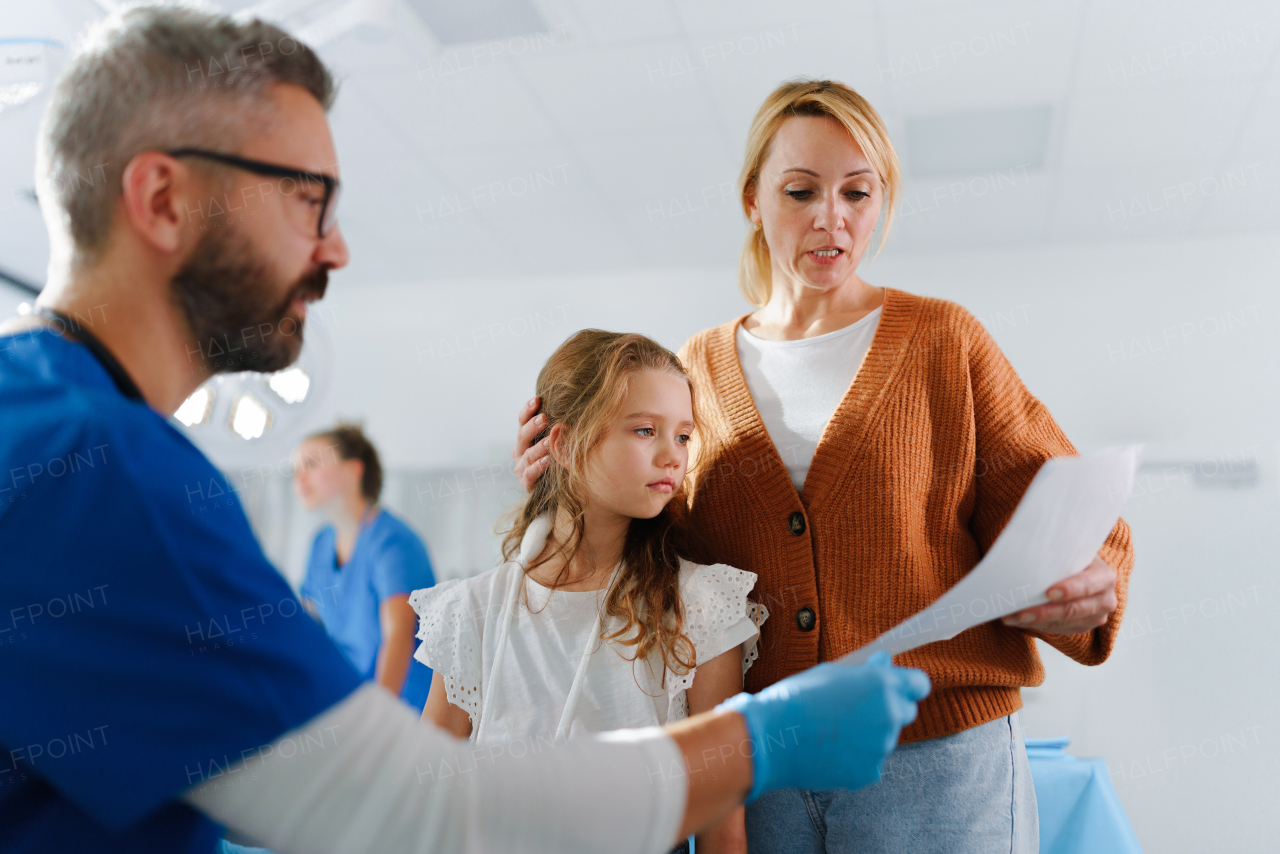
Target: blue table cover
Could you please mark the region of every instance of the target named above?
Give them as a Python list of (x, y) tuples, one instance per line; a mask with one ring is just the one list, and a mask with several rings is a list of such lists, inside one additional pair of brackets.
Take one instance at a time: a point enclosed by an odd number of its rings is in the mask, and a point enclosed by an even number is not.
[(1141, 854), (1141, 847), (1119, 801), (1104, 759), (1080, 759), (1065, 752), (1069, 738), (1061, 737), (1045, 739), (1026, 738), (1025, 742), (1038, 804), (1041, 854)]

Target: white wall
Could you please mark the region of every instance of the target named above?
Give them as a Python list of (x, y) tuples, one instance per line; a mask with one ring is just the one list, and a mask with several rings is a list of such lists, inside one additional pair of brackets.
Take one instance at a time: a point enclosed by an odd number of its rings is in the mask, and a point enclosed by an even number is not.
[(32, 303), (34, 298), (24, 291), (17, 288), (4, 281), (0, 281), (0, 320), (13, 316), (17, 313), (17, 307), (24, 302)]

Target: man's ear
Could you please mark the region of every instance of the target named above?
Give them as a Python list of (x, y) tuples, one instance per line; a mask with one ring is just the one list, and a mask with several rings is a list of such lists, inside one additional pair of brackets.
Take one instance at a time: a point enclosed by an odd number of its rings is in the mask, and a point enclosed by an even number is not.
[(198, 229), (207, 215), (202, 182), (180, 161), (160, 151), (146, 151), (137, 155), (126, 165), (122, 177), (122, 206), (125, 223), (147, 244), (160, 253), (172, 254), (181, 250), (186, 241), (184, 231)]
[(558, 423), (552, 426), (549, 436), (550, 441), (549, 446), (549, 452), (553, 459), (559, 464), (563, 466), (565, 463), (565, 444), (567, 437), (567, 429), (563, 423)]

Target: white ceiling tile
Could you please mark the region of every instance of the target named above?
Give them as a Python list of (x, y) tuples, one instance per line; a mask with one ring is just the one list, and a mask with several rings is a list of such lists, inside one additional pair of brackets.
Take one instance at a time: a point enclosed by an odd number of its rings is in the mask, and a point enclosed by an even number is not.
[(602, 194), (620, 204), (652, 206), (678, 195), (690, 194), (701, 196), (711, 193), (723, 193), (724, 183), (736, 180), (739, 163), (723, 152), (717, 136), (710, 134), (688, 134), (678, 128), (663, 128), (667, 133), (643, 135), (615, 135), (584, 138), (576, 142), (577, 153)]
[(1255, 76), (1264, 67), (1280, 35), (1280, 7), (1270, 0), (1234, 0), (1210, 4), (1191, 0), (1129, 0), (1125, 2), (1097, 3), (1090, 6), (1077, 83), (1081, 90), (1139, 89), (1176, 83), (1196, 85)]
[(526, 78), (560, 133), (573, 138), (609, 133), (649, 134), (679, 127), (690, 133), (715, 131), (715, 124), (700, 93), (692, 87), (671, 85), (672, 69), (685, 63), (689, 52), (682, 43), (664, 42), (652, 44), (585, 51), (575, 55), (558, 54), (529, 57), (520, 63)]
[(1223, 155), (1250, 97), (1248, 88), (1227, 84), (1208, 85), (1181, 85), (1142, 90), (1114, 91), (1095, 91), (1077, 96), (1072, 103), (1060, 158), (1062, 169), (1110, 168), (1122, 163), (1144, 168), (1181, 169), (1189, 175), (1211, 170)]
[(1237, 159), (1229, 166), (1201, 179), (1195, 189), (1206, 198), (1196, 216), (1198, 231), (1216, 233), (1265, 229), (1280, 229), (1280, 205), (1275, 201), (1280, 195), (1280, 153), (1274, 150), (1268, 154), (1254, 154)]
[(1044, 238), (1052, 181), (1049, 174), (1041, 170), (1014, 168), (934, 180), (908, 180), (905, 184), (903, 197), (896, 214), (890, 241), (931, 250), (971, 246), (1042, 242)]
[(961, 8), (914, 17), (894, 16), (883, 21), (884, 44), (875, 69), (885, 84), (895, 112), (907, 115), (936, 112), (952, 112), (1058, 101), (1070, 90), (1072, 65), (1080, 19), (1079, 2), (1047, 4), (1019, 4)]
[(423, 152), (458, 198), (458, 204), (483, 210), (506, 209), (535, 212), (543, 207), (543, 203), (587, 180), (579, 166), (565, 148), (557, 144), (507, 145), (434, 148)]
[(354, 79), (348, 84), (378, 107), (383, 116), (397, 127), (411, 147), (491, 145), (498, 141), (509, 143), (538, 143), (552, 141), (553, 132), (539, 105), (530, 98), (511, 63), (476, 67), (447, 80), (423, 78), (408, 74), (386, 74)]
[(1280, 64), (1276, 64), (1262, 84), (1249, 108), (1249, 115), (1234, 146), (1234, 151), (1239, 155), (1244, 156), (1261, 153), (1273, 153), (1280, 149)]
[[(736, 152), (741, 151), (747, 128), (766, 96), (784, 81), (800, 78), (837, 80), (851, 86), (881, 109), (884, 86), (876, 67), (879, 38), (874, 19), (869, 15), (846, 15), (832, 20), (801, 20), (764, 32), (737, 28), (725, 31), (722, 41), (703, 39), (712, 50), (705, 79), (724, 108), (728, 128), (733, 136)], [(762, 45), (756, 53), (746, 55), (743, 46)], [(733, 45), (722, 52), (718, 45)]]
[(1196, 212), (1205, 201), (1205, 195), (1193, 186), (1209, 174), (1209, 170), (1191, 172), (1186, 169), (1141, 165), (1117, 159), (1117, 165), (1087, 169), (1063, 170), (1059, 175), (1051, 228), (1052, 237), (1061, 241), (1111, 237), (1141, 238), (1159, 235), (1191, 233), (1194, 229)]
[(670, 39), (678, 35), (678, 28), (669, 3), (664, 0), (632, 0), (624, 3), (601, 3), (583, 2), (574, 5), (574, 12), (584, 32), (587, 43), (595, 45), (606, 45)]
[(740, 0), (736, 2), (684, 4), (675, 13), (683, 31), (695, 41), (717, 43), (724, 34), (756, 34), (762, 43), (776, 39), (801, 22), (837, 24), (843, 19), (853, 16), (863, 17), (874, 13), (873, 4), (846, 0), (806, 0), (784, 4), (769, 0)]

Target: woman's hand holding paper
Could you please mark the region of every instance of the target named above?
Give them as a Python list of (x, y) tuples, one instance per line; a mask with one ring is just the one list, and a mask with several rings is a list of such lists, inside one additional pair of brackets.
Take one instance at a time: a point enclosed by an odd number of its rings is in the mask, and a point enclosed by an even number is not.
[(1118, 606), (1116, 570), (1096, 555), (1092, 562), (1083, 570), (1050, 587), (1046, 593), (1051, 602), (1010, 614), (1002, 619), (1006, 625), (1051, 634), (1081, 634), (1103, 625)]

